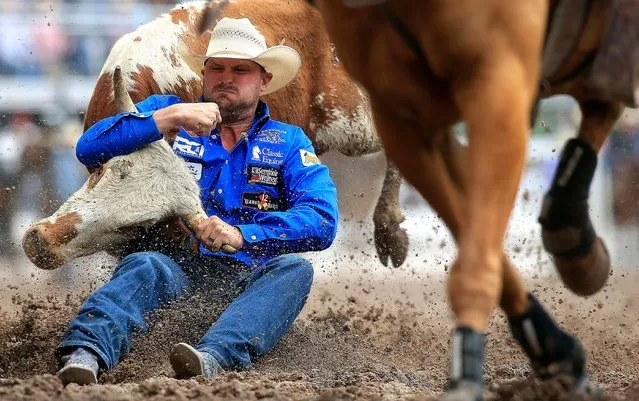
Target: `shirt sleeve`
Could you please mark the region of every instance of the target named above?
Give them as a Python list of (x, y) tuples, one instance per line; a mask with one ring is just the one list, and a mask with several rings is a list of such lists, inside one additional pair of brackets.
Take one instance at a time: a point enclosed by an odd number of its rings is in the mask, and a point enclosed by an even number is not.
[(237, 225), (244, 237), (244, 247), (249, 251), (257, 251), (261, 249), (269, 254), (277, 254), (323, 250), (331, 245), (336, 235), (338, 216), (337, 191), (326, 166), (321, 164), (315, 153), (310, 141), (301, 129), (297, 128), (294, 144), (289, 152), (283, 168), (283, 180), (288, 210), (280, 212), (260, 212), (255, 215), (253, 224)]
[(76, 156), (81, 163), (90, 168), (97, 168), (113, 157), (128, 154), (137, 150), (143, 146), (161, 139), (163, 135), (159, 132), (153, 116), (154, 112), (181, 101), (177, 96), (154, 95), (135, 105), (139, 112), (127, 112), (103, 119), (93, 125), (79, 138), (76, 148)]

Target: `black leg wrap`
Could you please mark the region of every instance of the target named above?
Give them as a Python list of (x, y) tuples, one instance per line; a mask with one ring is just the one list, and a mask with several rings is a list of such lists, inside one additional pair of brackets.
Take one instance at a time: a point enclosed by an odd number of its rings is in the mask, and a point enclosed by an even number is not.
[(509, 318), (510, 327), (514, 337), (522, 347), (529, 358), (537, 376), (541, 379), (545, 379), (559, 375), (568, 375), (575, 378), (577, 387), (581, 385), (585, 378), (585, 354), (578, 340), (561, 330), (532, 294), (529, 297), (529, 306), (527, 311), (522, 315)]
[(597, 153), (588, 143), (575, 137), (566, 144), (550, 190), (545, 196), (539, 220), (543, 228), (543, 241), (545, 249), (554, 255), (568, 257), (577, 257), (587, 255), (597, 238), (589, 216), (588, 196), (590, 187), (597, 165)]
[(451, 346), (451, 361), (449, 383), (449, 388), (453, 389), (457, 387), (460, 382), (467, 381), (477, 383), (483, 386), (483, 372), (485, 339), (485, 335), (465, 327), (461, 327), (454, 330)]

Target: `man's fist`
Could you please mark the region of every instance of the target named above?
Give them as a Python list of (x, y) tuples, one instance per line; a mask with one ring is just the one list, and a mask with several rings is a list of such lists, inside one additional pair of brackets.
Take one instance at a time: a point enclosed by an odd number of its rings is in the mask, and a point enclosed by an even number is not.
[(204, 102), (200, 103), (181, 103), (175, 104), (163, 109), (156, 111), (153, 116), (158, 129), (164, 136), (168, 140), (174, 140), (179, 130), (179, 127), (183, 127), (191, 136), (208, 136), (217, 124), (221, 122), (221, 117), (218, 105), (211, 102)]
[(212, 216), (198, 224), (195, 228), (195, 234), (197, 239), (208, 249), (214, 252), (218, 252), (223, 245), (229, 245), (238, 250), (242, 248), (244, 240), (241, 231), (237, 228), (226, 223), (216, 216)]

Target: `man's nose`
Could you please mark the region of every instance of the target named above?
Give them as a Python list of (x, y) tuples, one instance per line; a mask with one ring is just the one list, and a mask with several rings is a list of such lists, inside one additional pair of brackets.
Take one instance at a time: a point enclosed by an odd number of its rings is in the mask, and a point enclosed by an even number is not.
[(231, 71), (224, 71), (221, 75), (220, 79), (222, 83), (228, 84), (229, 83), (233, 82), (233, 75)]

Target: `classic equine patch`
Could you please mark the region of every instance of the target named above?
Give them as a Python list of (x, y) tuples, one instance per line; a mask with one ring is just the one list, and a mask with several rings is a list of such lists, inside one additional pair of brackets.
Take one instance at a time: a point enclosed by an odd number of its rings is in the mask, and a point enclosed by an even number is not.
[(279, 200), (267, 193), (243, 193), (242, 200), (242, 205), (247, 207), (254, 208), (258, 209), (262, 211), (277, 211), (281, 209)]
[(248, 166), (247, 184), (261, 184), (275, 187), (279, 185), (280, 179), (280, 170), (276, 168), (251, 165)]
[(261, 149), (258, 145), (254, 145), (251, 150), (251, 160), (256, 161), (261, 161), (261, 162), (273, 165), (282, 165), (284, 161), (285, 156), (282, 151), (277, 150), (273, 150), (267, 147)]

